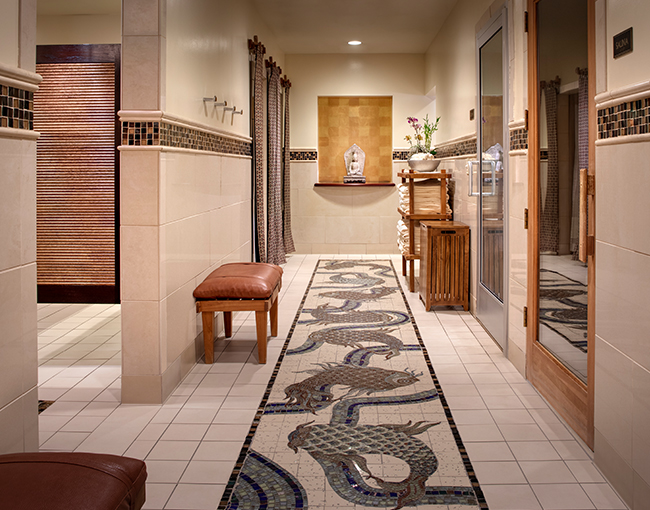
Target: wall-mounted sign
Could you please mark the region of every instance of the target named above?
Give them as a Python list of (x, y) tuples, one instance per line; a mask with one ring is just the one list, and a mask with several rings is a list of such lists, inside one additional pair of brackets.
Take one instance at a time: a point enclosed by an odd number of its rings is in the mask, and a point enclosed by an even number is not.
[(613, 37), (613, 54), (614, 58), (617, 58), (633, 51), (633, 30), (631, 26), (630, 28), (618, 34)]

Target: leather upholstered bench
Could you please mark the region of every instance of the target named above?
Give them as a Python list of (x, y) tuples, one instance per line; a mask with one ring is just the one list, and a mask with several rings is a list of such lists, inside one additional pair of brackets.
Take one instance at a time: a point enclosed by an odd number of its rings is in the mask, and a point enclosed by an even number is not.
[(202, 318), (205, 352), (205, 362), (210, 364), (214, 362), (214, 341), (213, 324), (214, 312), (223, 312), (226, 339), (232, 336), (232, 311), (255, 311), (258, 354), (259, 363), (266, 364), (267, 322), (267, 313), (270, 312), (271, 336), (277, 336), (278, 322), (278, 295), (281, 288), (283, 270), (279, 266), (263, 263), (229, 263), (221, 266), (210, 274), (194, 291), (197, 312), (202, 312)]
[(106, 454), (55, 452), (35, 452), (0, 455), (0, 508), (21, 510), (140, 510), (145, 501), (145, 482), (147, 475), (145, 463), (137, 459)]

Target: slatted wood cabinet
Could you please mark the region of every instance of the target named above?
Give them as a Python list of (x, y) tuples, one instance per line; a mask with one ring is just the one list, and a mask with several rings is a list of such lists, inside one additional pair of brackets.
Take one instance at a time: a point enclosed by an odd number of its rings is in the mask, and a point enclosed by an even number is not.
[(445, 305), (456, 306), (463, 306), (465, 311), (469, 311), (469, 226), (463, 223), (454, 221), (420, 221), (420, 280), (419, 291), (420, 297), (427, 311), (433, 306)]

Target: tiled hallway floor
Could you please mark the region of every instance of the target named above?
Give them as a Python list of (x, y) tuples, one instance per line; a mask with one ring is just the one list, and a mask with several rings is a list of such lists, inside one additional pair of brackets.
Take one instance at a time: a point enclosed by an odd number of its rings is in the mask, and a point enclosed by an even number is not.
[[(39, 416), (41, 450), (90, 451), (145, 458), (148, 474), (146, 509), (216, 509), (319, 256), (313, 255), (293, 255), (286, 264), (279, 310), (279, 336), (269, 340), (267, 365), (256, 364), (254, 314), (238, 314), (234, 319), (232, 340), (217, 342), (214, 365), (197, 364), (164, 405), (120, 405), (120, 307), (107, 305), (39, 305), (39, 399), (57, 401)], [(526, 380), (521, 376), (469, 313), (453, 311), (425, 312), (416, 294), (405, 292), (490, 509), (549, 510), (626, 509), (624, 505), (593, 464), (590, 452), (568, 429)], [(387, 259), (386, 256), (335, 256), (339, 258)], [(397, 271), (401, 266), (400, 256), (390, 256)]]

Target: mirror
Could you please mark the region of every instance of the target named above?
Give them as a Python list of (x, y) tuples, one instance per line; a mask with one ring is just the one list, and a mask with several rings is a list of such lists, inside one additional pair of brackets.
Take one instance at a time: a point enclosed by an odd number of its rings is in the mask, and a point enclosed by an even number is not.
[(583, 0), (540, 0), (537, 4), (538, 27), (539, 117), (540, 174), (539, 247), (539, 328), (538, 341), (583, 382), (587, 384), (587, 265), (579, 260), (579, 248), (580, 222), (586, 217), (580, 206), (580, 169), (588, 167), (588, 99), (587, 76), (588, 51), (587, 40), (587, 2)]

